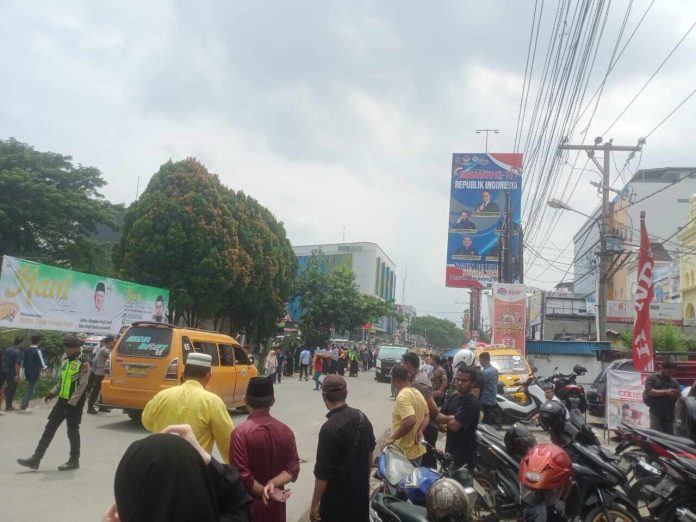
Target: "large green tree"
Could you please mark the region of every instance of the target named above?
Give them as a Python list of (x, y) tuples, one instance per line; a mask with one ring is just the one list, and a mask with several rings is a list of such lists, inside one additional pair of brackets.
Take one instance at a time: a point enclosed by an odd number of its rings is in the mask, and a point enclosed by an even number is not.
[(140, 199), (129, 208), (124, 221), (123, 233), (115, 257), (115, 263), (123, 277), (146, 284), (170, 288), (170, 320), (177, 322), (182, 321), (191, 326), (199, 326), (203, 320), (211, 319), (224, 313), (228, 303), (226, 297), (233, 289), (248, 284), (251, 274), (251, 258), (241, 247), (237, 234), (238, 226), (228, 206), (228, 191), (221, 184), (217, 176), (208, 172), (204, 166), (194, 159), (190, 158), (183, 161), (165, 163), (152, 178)]
[(297, 269), (297, 259), (287, 238), (283, 224), (277, 220), (273, 214), (251, 197), (243, 193), (230, 190), (227, 197), (227, 205), (237, 224), (237, 231), (240, 248), (249, 256), (251, 262), (248, 283), (231, 288), (227, 295), (227, 307), (217, 319), (229, 318), (232, 330), (244, 329), (253, 339), (261, 340), (271, 336), (275, 331), (278, 320), (284, 316), (286, 304), (291, 295)]
[(465, 339), (464, 331), (459, 328), (451, 321), (431, 316), (423, 316), (414, 318), (408, 328), (409, 333), (424, 337), (431, 346), (441, 349), (457, 347), (461, 346)]
[(375, 321), (381, 317), (394, 315), (393, 304), (385, 302), (375, 297), (361, 294), (355, 280), (355, 275), (348, 267), (340, 266), (331, 271), (326, 271), (321, 256), (313, 256), (309, 261), (306, 268), (298, 278), (296, 286), (296, 297), (301, 311), (298, 323), (304, 341), (313, 346), (323, 345), (329, 339), (332, 332), (341, 332), (350, 331), (370, 321)]
[(115, 207), (105, 200), (99, 190), (107, 184), (98, 168), (74, 165), (71, 157), (51, 152), (41, 152), (26, 144), (11, 138), (6, 141), (0, 141), (0, 254), (17, 256), (88, 272), (111, 273), (110, 256), (105, 245), (97, 241), (93, 237), (99, 225), (113, 225)]

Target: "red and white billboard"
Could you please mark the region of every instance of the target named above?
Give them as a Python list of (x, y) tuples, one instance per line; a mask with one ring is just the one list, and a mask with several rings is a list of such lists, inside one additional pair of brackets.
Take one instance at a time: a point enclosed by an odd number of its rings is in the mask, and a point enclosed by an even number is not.
[(501, 345), (520, 350), (524, 355), (525, 351), (526, 300), (526, 286), (518, 284), (492, 283), (493, 297), (492, 338), (492, 344)]

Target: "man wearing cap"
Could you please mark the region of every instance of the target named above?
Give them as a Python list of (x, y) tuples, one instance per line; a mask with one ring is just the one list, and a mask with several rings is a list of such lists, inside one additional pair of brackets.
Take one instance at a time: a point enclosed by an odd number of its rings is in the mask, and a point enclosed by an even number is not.
[(94, 354), (92, 369), (90, 374), (89, 385), (90, 390), (89, 394), (87, 414), (98, 414), (94, 407), (101, 390), (101, 384), (104, 378), (106, 364), (115, 345), (115, 339), (111, 334), (103, 340), (104, 345)]
[(85, 398), (89, 372), (89, 364), (81, 359), (81, 343), (79, 339), (73, 336), (68, 336), (63, 339), (65, 355), (60, 371), (60, 381), (45, 397), (46, 403), (57, 395), (59, 398), (50, 413), (42, 436), (32, 457), (25, 459), (16, 459), (19, 465), (37, 470), (42, 459), (61, 423), (65, 420), (67, 425), (67, 429), (70, 446), (70, 459), (65, 463), (57, 468), (61, 471), (65, 471), (79, 468), (80, 448), (80, 439), (79, 426), (81, 421)]
[(675, 404), (681, 393), (679, 384), (673, 377), (674, 370), (677, 366), (672, 360), (663, 361), (661, 371), (653, 374), (648, 377), (645, 382), (644, 399), (645, 404), (649, 406), (650, 416), (650, 428), (668, 434), (673, 434), (673, 428)]
[(314, 522), (318, 520), (337, 522), (369, 521), (369, 477), (372, 464), (372, 453), (376, 444), (372, 426), (368, 418), (360, 411), (347, 405), (347, 386), (344, 377), (329, 375), (323, 380), (322, 397), (328, 410), (327, 419), (320, 430), (314, 471), (315, 479), (315, 486), (310, 508), (310, 520)]
[(228, 459), (231, 436), (234, 426), (225, 404), (219, 396), (204, 389), (212, 377), (212, 357), (207, 354), (195, 352), (187, 356), (183, 375), (184, 383), (162, 390), (148, 402), (142, 414), (142, 424), (150, 432), (159, 433), (168, 426), (174, 424), (190, 424), (197, 439), (206, 452), (211, 453), (214, 442), (224, 462), (228, 464)]
[(245, 399), (251, 415), (233, 431), (229, 453), (229, 461), (239, 469), (241, 480), (252, 497), (251, 520), (261, 522), (284, 522), (286, 518), (286, 501), (290, 495), (290, 491), (283, 490), (285, 485), (296, 480), (300, 470), (299, 461), (294, 434), (290, 428), (270, 415), (270, 410), (275, 402), (273, 384), (271, 376), (252, 378), (249, 383)]

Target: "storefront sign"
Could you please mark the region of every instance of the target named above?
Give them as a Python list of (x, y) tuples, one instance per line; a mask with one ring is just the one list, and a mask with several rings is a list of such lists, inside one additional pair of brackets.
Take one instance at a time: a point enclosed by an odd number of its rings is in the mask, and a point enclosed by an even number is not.
[(606, 425), (609, 430), (615, 429), (623, 422), (640, 427), (650, 428), (649, 407), (643, 403), (643, 394), (645, 382), (650, 373), (615, 371), (611, 370), (607, 375), (606, 398)]

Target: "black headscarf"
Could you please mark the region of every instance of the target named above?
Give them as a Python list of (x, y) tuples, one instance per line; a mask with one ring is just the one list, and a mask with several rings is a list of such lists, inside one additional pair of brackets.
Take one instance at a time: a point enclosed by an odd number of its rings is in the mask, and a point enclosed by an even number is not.
[(203, 459), (189, 443), (176, 435), (168, 434), (155, 434), (131, 444), (120, 461), (115, 476), (115, 498), (120, 520), (126, 522), (213, 522), (219, 520), (219, 510), (212, 480)]

